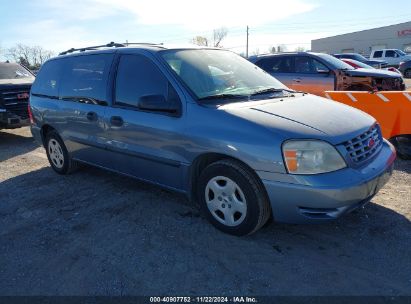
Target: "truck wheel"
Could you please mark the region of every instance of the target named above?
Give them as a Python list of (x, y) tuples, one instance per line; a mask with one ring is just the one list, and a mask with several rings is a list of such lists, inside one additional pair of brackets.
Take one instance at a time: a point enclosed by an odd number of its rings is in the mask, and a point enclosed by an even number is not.
[(226, 233), (239, 236), (248, 235), (254, 233), (266, 223), (270, 216), (270, 207), (265, 190), (259, 180), (242, 164), (236, 161), (227, 159), (215, 162), (208, 166), (202, 171), (199, 179), (198, 188), (199, 200), (201, 209), (209, 221), (218, 229)]
[(70, 157), (66, 147), (64, 143), (56, 131), (49, 131), (46, 136), (46, 144), (45, 146), (48, 159), (51, 166), (55, 172), (62, 175), (71, 173), (78, 167), (78, 163), (72, 160)]
[(391, 142), (394, 146), (396, 148), (397, 154), (400, 158), (406, 160), (410, 160), (411, 158), (411, 135), (406, 135), (404, 136), (399, 136), (395, 137), (390, 140)]

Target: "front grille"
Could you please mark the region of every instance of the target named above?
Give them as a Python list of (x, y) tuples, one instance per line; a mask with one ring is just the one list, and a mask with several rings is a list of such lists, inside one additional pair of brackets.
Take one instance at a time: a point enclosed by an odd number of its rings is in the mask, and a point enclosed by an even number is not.
[(381, 133), (378, 125), (376, 125), (364, 133), (344, 143), (344, 145), (347, 151), (349, 156), (354, 163), (360, 163), (367, 160), (376, 154), (379, 150), (382, 145), (383, 141)]
[(22, 89), (24, 90), (19, 90), (5, 91), (1, 92), (2, 106), (8, 112), (14, 114), (18, 116), (24, 120), (29, 118), (28, 110), (28, 97), (22, 98), (22, 95), (29, 94), (29, 89)]
[(375, 81), (375, 85), (379, 91), (399, 91), (404, 89), (403, 86), (403, 82), (401, 77), (396, 77), (398, 78), (376, 78)]

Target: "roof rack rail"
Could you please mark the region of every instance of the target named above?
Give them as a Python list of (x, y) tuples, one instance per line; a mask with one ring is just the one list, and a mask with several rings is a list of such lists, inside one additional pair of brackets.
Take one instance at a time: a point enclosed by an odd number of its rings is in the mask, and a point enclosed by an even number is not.
[(134, 45), (152, 45), (154, 46), (163, 45), (163, 43), (154, 43), (138, 42), (128, 42), (124, 43), (125, 46)]
[(75, 49), (76, 48), (72, 48), (66, 51), (60, 53), (59, 55), (64, 55), (75, 52), (77, 51), (82, 52), (89, 50), (96, 50), (100, 48), (107, 47), (124, 47), (127, 45), (120, 43), (110, 42), (110, 43), (103, 45), (93, 46), (81, 48)]

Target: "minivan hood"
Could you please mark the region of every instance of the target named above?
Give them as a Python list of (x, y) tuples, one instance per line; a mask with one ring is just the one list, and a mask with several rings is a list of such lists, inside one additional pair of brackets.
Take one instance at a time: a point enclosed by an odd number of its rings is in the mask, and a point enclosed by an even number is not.
[(219, 107), (219, 110), (223, 110), (229, 113), (260, 125), (272, 130), (285, 139), (297, 139), (301, 138), (320, 139), (325, 140), (333, 144), (338, 144), (348, 140), (366, 131), (375, 123), (375, 119), (367, 114), (356, 109), (337, 102), (313, 95), (309, 94), (308, 95), (288, 98), (253, 101), (238, 103), (233, 103)]
[(368, 77), (375, 77), (394, 78), (399, 78), (400, 76), (399, 74), (394, 72), (383, 70), (376, 69), (372, 69), (358, 68), (360, 69), (347, 70), (343, 71), (347, 74), (351, 76)]

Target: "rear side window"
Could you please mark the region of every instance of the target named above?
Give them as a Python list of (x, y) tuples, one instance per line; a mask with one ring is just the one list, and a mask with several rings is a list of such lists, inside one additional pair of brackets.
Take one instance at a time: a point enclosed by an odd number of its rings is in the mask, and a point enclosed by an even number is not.
[(168, 96), (168, 80), (151, 60), (141, 55), (123, 55), (120, 59), (116, 81), (116, 104), (121, 105), (137, 107), (140, 97), (147, 95), (162, 95), (166, 97)]
[(373, 57), (374, 58), (382, 58), (383, 51), (375, 51)]
[(39, 73), (36, 78), (31, 90), (32, 94), (35, 94), (53, 98), (58, 98), (58, 95), (61, 78), (62, 67), (64, 60), (52, 60), (45, 63), (42, 67)]
[(99, 54), (97, 55), (78, 56), (65, 59), (65, 63), (61, 88), (60, 89), (60, 95), (62, 99), (72, 101), (91, 104), (107, 105), (107, 86), (108, 76), (111, 66), (114, 54)]
[(291, 73), (293, 72), (292, 63), (292, 57), (272, 57), (270, 58), (266, 58), (262, 59), (256, 63), (257, 65), (266, 71), (270, 73)]

